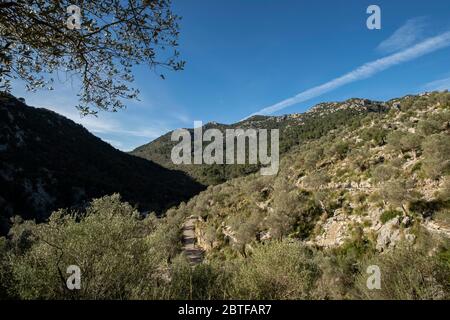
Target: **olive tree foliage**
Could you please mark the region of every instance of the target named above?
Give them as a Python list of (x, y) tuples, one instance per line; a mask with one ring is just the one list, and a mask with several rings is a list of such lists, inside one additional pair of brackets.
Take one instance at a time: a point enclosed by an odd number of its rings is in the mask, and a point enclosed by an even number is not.
[(0, 236), (0, 300), (4, 300), (10, 298), (12, 298), (9, 293), (8, 290), (11, 285), (11, 271), (7, 259), (7, 255), (8, 251), (6, 238)]
[(273, 241), (266, 245), (260, 245), (256, 247), (251, 257), (244, 261), (235, 275), (233, 289), (234, 290), (233, 297), (245, 299), (312, 299), (315, 285), (321, 274), (320, 268), (318, 264), (315, 260), (313, 251), (303, 246), (299, 241), (285, 240), (283, 241)]
[(380, 185), (380, 193), (383, 198), (383, 201), (387, 202), (395, 207), (400, 207), (406, 215), (408, 212), (408, 205), (412, 202), (421, 197), (414, 189), (414, 181), (402, 178), (398, 178), (391, 180), (385, 182)]
[[(11, 80), (18, 79), (25, 81), (28, 90), (32, 91), (43, 88), (51, 89), (55, 78), (63, 72), (67, 80), (80, 82), (81, 87), (78, 93), (79, 103), (77, 107), (82, 114), (96, 113), (100, 110), (116, 111), (124, 107), (123, 100), (137, 98), (139, 91), (129, 86), (133, 81), (132, 66), (144, 63), (154, 70), (182, 70), (185, 62), (180, 59), (178, 49), (179, 17), (170, 10), (171, 0), (108, 0), (104, 1), (62, 0), (32, 0), (10, 1), (0, 1), (0, 91), (11, 91)], [(81, 20), (80, 28), (68, 28), (67, 21), (72, 18), (69, 8), (72, 4), (80, 8)]]
[(414, 158), (416, 158), (418, 152), (421, 148), (421, 143), (423, 138), (420, 135), (404, 131), (397, 130), (389, 134), (387, 138), (390, 147), (394, 150), (398, 150), (402, 153), (412, 151)]
[[(160, 297), (164, 288), (169, 261), (177, 254), (178, 226), (167, 220), (161, 221), (152, 216), (142, 219), (139, 214), (131, 205), (120, 201), (118, 194), (93, 200), (84, 214), (73, 213), (64, 209), (54, 212), (47, 223), (27, 226), (31, 245), (19, 246), (18, 250), (11, 251), (9, 264), (12, 283), (10, 291), (22, 299), (152, 299)], [(69, 265), (79, 266), (81, 273), (81, 290), (68, 290), (66, 283), (68, 276), (66, 271)], [(12, 229), (12, 234), (23, 234), (21, 225), (15, 225)], [(14, 237), (11, 246), (16, 241)]]
[(450, 138), (448, 134), (444, 133), (442, 134), (437, 134), (427, 137), (423, 143), (424, 153), (424, 161), (423, 169), (427, 177), (434, 179), (438, 179), (442, 176), (448, 175), (450, 172)]
[[(362, 299), (385, 300), (401, 299), (402, 300), (449, 300), (450, 286), (448, 280), (450, 276), (450, 265), (448, 259), (448, 249), (436, 255), (431, 255), (422, 248), (418, 250), (408, 247), (399, 247), (396, 251), (381, 255), (376, 255), (363, 263), (362, 271), (357, 277), (355, 283), (357, 293), (355, 298)], [(369, 265), (377, 265), (382, 272), (381, 277), (381, 289), (377, 290), (371, 290), (367, 288), (367, 279), (368, 275), (365, 271)]]
[(400, 173), (399, 169), (389, 164), (381, 164), (374, 167), (371, 171), (372, 177), (376, 182), (381, 183), (385, 182), (393, 178), (394, 178), (398, 177)]

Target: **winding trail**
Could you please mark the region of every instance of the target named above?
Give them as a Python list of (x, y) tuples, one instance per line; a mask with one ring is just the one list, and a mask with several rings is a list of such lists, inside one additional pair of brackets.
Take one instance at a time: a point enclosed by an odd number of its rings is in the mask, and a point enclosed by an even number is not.
[(196, 245), (196, 239), (194, 229), (195, 228), (194, 224), (197, 219), (191, 217), (186, 220), (183, 226), (182, 231), (182, 240), (183, 248), (182, 246), (183, 251), (191, 265), (195, 265), (201, 263), (203, 259), (203, 250)]

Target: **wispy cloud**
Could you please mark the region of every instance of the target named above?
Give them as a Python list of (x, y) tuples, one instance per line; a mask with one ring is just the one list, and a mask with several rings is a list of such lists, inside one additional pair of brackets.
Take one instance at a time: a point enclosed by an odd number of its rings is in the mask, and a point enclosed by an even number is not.
[(82, 125), (92, 132), (98, 134), (109, 134), (122, 135), (147, 138), (152, 140), (168, 130), (168, 128), (154, 127), (136, 127), (132, 129), (123, 126), (123, 124), (114, 119), (110, 118), (106, 113), (101, 115), (101, 117), (89, 116), (81, 116), (75, 108), (68, 108), (63, 105), (53, 106), (38, 104), (36, 106), (42, 107), (56, 112)]
[(290, 106), (306, 101), (324, 94), (347, 84), (364, 79), (368, 78), (378, 73), (394, 66), (417, 58), (446, 47), (450, 46), (450, 30), (437, 36), (429, 38), (415, 45), (397, 53), (379, 59), (365, 64), (342, 76), (325, 83), (302, 92), (292, 97), (262, 109), (248, 116), (258, 115), (263, 115), (271, 114)]
[(123, 115), (119, 117), (117, 113), (111, 113), (103, 112), (99, 117), (91, 116), (81, 116), (73, 105), (75, 100), (73, 93), (62, 85), (57, 94), (50, 92), (45, 93), (41, 92), (30, 95), (26, 92), (14, 92), (18, 96), (25, 96), (27, 104), (37, 107), (46, 108), (64, 116), (82, 125), (88, 130), (117, 148), (124, 151), (132, 150), (137, 145), (147, 142), (156, 138), (169, 131), (171, 127), (166, 121), (149, 120), (148, 123), (145, 118), (140, 119), (136, 122), (134, 117)]
[(424, 85), (424, 89), (430, 91), (437, 91), (450, 90), (450, 78), (445, 78), (447, 79), (442, 79), (433, 81), (428, 83)]
[(425, 33), (425, 29), (427, 24), (427, 19), (424, 17), (409, 19), (405, 24), (398, 29), (388, 38), (380, 43), (377, 48), (377, 51), (384, 53), (392, 53), (406, 48), (414, 44), (423, 39)]
[(112, 118), (106, 113), (98, 117), (90, 116), (82, 116), (73, 108), (63, 108), (41, 105), (41, 106), (56, 112), (82, 125), (92, 133), (96, 135), (116, 148), (123, 151), (129, 151), (133, 149), (138, 145), (148, 142), (156, 138), (169, 131), (171, 129), (166, 124), (161, 121), (153, 121), (145, 125), (137, 125), (130, 121), (124, 122)]
[(184, 124), (189, 124), (193, 123), (193, 120), (187, 114), (178, 112), (172, 112), (171, 115), (173, 118), (180, 122)]
[(123, 148), (123, 144), (119, 141), (110, 139), (102, 139), (106, 142), (118, 149), (119, 149)]

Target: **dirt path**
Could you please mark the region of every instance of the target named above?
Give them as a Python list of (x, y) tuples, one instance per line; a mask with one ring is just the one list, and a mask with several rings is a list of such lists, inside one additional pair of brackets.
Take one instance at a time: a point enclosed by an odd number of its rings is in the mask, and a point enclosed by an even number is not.
[(182, 235), (183, 251), (186, 256), (191, 264), (193, 265), (201, 263), (203, 258), (203, 250), (196, 245), (196, 241), (194, 229), (194, 224), (196, 220), (195, 218), (188, 218), (184, 224), (182, 231)]

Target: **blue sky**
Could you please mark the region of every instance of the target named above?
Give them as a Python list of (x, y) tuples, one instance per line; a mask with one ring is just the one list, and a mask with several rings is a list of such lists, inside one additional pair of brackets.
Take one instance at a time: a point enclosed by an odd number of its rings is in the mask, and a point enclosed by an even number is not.
[[(170, 130), (181, 127), (192, 127), (195, 120), (233, 123), (254, 113), (279, 114), (303, 112), (318, 102), (343, 100), (353, 97), (383, 100), (418, 92), (450, 88), (450, 32), (450, 3), (440, 0), (416, 1), (398, 0), (394, 1), (336, 0), (330, 1), (263, 0), (174, 0), (173, 11), (182, 16), (180, 50), (187, 63), (184, 71), (167, 73), (164, 81), (156, 73), (143, 67), (136, 68), (136, 85), (141, 91), (140, 102), (127, 102), (127, 109), (116, 113), (100, 113), (98, 117), (80, 117), (75, 109), (77, 88), (66, 83), (56, 85), (56, 91), (27, 93), (19, 82), (12, 93), (26, 98), (28, 104), (52, 109), (82, 124), (92, 132), (121, 150), (130, 150), (149, 141)], [(366, 27), (367, 7), (375, 3), (381, 7), (382, 30), (370, 30)]]

